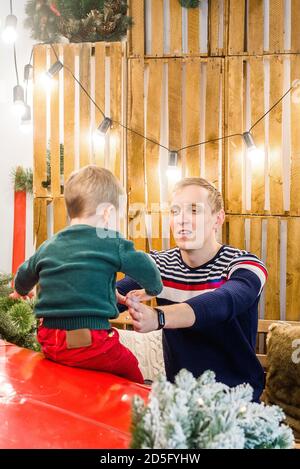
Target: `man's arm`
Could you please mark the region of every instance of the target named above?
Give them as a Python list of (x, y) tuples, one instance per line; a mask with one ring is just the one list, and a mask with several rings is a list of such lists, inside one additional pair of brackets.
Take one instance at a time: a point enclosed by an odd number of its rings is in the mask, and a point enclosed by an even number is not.
[[(248, 311), (249, 308), (257, 299), (261, 290), (261, 282), (258, 276), (254, 273), (245, 269), (241, 268), (233, 273), (227, 283), (214, 291), (202, 294), (184, 303), (173, 304), (159, 307), (164, 311), (166, 323), (164, 327), (170, 329), (181, 328), (192, 328), (201, 330), (229, 320)], [(148, 332), (157, 329), (158, 325), (157, 320), (157, 314), (155, 310), (143, 304), (137, 304), (128, 299), (127, 304), (133, 320), (134, 330), (141, 332)]]

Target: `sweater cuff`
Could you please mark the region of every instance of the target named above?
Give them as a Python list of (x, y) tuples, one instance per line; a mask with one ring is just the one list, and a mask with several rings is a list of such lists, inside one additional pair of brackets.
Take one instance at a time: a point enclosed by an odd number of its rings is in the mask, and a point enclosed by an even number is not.
[(29, 292), (30, 290), (22, 288), (18, 280), (18, 275), (15, 279), (14, 283), (14, 287), (17, 293), (22, 296), (26, 296)]

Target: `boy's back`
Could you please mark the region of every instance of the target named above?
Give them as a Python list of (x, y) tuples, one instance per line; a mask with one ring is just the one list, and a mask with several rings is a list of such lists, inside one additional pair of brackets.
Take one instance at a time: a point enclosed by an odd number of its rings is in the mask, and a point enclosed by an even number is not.
[(90, 226), (82, 224), (69, 227), (61, 231), (44, 243), (32, 258), (21, 267), (16, 278), (16, 288), (18, 292), (25, 292), (38, 280), (40, 289), (37, 303), (35, 309), (36, 316), (44, 318), (44, 326), (51, 328), (70, 329), (86, 328), (95, 329), (110, 329), (109, 319), (117, 317), (119, 313), (116, 305), (115, 284), (117, 271), (129, 272), (138, 280), (144, 279), (145, 288), (153, 295), (158, 294), (161, 287), (159, 274), (153, 283), (155, 271), (154, 264), (150, 258), (143, 253), (134, 250), (133, 243), (124, 239), (118, 232)]

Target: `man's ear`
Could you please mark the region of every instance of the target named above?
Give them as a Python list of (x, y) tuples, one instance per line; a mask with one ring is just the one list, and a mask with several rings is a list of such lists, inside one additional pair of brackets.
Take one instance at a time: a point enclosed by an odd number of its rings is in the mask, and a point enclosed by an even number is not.
[(216, 218), (215, 228), (217, 229), (222, 226), (225, 220), (225, 213), (224, 209), (221, 209), (217, 214), (217, 220)]

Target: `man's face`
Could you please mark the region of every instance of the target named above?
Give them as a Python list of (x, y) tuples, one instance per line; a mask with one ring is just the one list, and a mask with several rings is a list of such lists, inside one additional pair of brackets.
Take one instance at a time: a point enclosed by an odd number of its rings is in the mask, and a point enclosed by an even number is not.
[(191, 185), (178, 190), (173, 195), (170, 210), (170, 224), (174, 238), (178, 247), (183, 250), (194, 250), (202, 248), (205, 243), (210, 237), (214, 237), (218, 223), (218, 213), (213, 214), (208, 199), (208, 192), (205, 188), (195, 185)]

